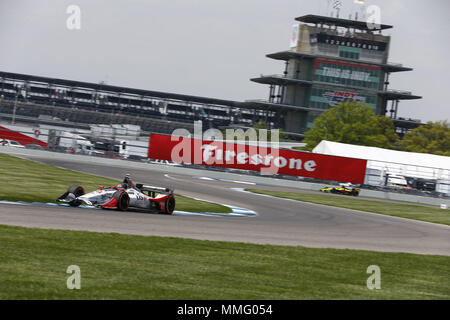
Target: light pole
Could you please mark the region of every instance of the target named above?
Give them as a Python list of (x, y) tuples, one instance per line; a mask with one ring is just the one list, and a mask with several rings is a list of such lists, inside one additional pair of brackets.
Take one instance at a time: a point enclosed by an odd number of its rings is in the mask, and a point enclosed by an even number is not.
[(16, 112), (17, 106), (18, 96), (20, 92), (21, 88), (19, 87), (17, 87), (15, 98), (13, 112), (13, 114), (12, 118), (11, 125), (14, 125), (15, 123)]

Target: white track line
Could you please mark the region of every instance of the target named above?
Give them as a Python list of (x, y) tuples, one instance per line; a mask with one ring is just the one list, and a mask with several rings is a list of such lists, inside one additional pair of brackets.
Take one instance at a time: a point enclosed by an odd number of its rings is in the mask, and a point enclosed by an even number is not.
[[(196, 212), (174, 211), (172, 215), (181, 215), (188, 216), (186, 215), (197, 216), (209, 216), (232, 217), (246, 217), (257, 216), (256, 212), (251, 210), (234, 206), (223, 204), (201, 199), (193, 198), (194, 199), (200, 201), (217, 204), (230, 208), (232, 211), (232, 213), (226, 213), (204, 212)], [(46, 203), (36, 202), (31, 203), (20, 201), (16, 202), (5, 200), (0, 200), (0, 204), (18, 205), (29, 206), (35, 205), (44, 206), (52, 206), (71, 207), (67, 204)], [(76, 208), (83, 209), (87, 209), (100, 210), (99, 208), (92, 206), (80, 206)]]

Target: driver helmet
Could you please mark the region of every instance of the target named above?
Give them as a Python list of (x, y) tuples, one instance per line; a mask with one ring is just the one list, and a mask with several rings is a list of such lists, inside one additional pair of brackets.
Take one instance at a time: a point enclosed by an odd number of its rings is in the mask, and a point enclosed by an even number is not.
[(131, 175), (127, 174), (124, 179), (122, 183), (122, 187), (126, 189), (134, 187), (133, 186), (133, 184), (130, 178), (130, 176)]

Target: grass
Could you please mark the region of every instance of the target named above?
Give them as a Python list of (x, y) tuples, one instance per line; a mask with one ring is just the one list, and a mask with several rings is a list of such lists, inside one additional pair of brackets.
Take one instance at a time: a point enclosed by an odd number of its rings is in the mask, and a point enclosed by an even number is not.
[(225, 213), (230, 213), (233, 211), (229, 208), (218, 204), (202, 201), (196, 200), (182, 195), (176, 194), (176, 211), (197, 212), (202, 212)]
[[(233, 299), (450, 299), (450, 257), (399, 253), (387, 253), (351, 250), (321, 249), (192, 240), (72, 231), (44, 230), (0, 225), (0, 299)], [(0, 199), (47, 202), (51, 202), (71, 184), (81, 184), (88, 190), (96, 188), (100, 185), (115, 185), (118, 181), (58, 168), (0, 154), (0, 175), (3, 179), (0, 188)], [(185, 211), (210, 211), (219, 212), (227, 208), (177, 195), (177, 209)], [(366, 272), (368, 265), (378, 265), (381, 269), (381, 290), (367, 290), (366, 281), (369, 276)], [(81, 270), (81, 290), (68, 290), (65, 284), (69, 276), (66, 272), (69, 265), (78, 265)], [(334, 198), (333, 200), (362, 201), (356, 199)]]
[[(71, 231), (47, 230), (0, 226), (0, 299), (221, 299), (446, 299), (450, 299), (450, 257), (348, 250), (320, 249), (207, 241)], [(381, 290), (368, 290), (365, 283), (370, 275), (365, 272), (369, 265), (378, 265), (381, 269)], [(70, 264), (81, 268), (81, 290), (68, 290), (65, 283), (70, 275), (65, 272)]]
[[(59, 168), (52, 166), (10, 156), (4, 154), (0, 154), (0, 176), (2, 179), (0, 186), (0, 200), (52, 203), (72, 185), (82, 185), (86, 191), (91, 191), (97, 189), (100, 185), (107, 186), (118, 185), (119, 181), (102, 177)], [(176, 210), (191, 212), (205, 212), (232, 213), (231, 209), (218, 204), (195, 200), (181, 195), (176, 195)]]
[(245, 189), (248, 191), (261, 194), (319, 204), (350, 209), (375, 213), (429, 222), (450, 225), (450, 211), (442, 209), (410, 204), (403, 204), (388, 202), (367, 200), (359, 199), (347, 196), (336, 196), (324, 194), (310, 194), (290, 192), (286, 192), (252, 189)]

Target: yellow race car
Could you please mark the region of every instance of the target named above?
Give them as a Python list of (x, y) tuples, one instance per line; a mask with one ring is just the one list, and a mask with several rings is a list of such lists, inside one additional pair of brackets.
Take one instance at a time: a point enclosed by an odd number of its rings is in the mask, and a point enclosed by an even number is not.
[(361, 189), (352, 187), (346, 186), (342, 186), (338, 187), (325, 187), (319, 190), (322, 192), (337, 194), (347, 195), (354, 196), (358, 196), (360, 192), (360, 190)]

